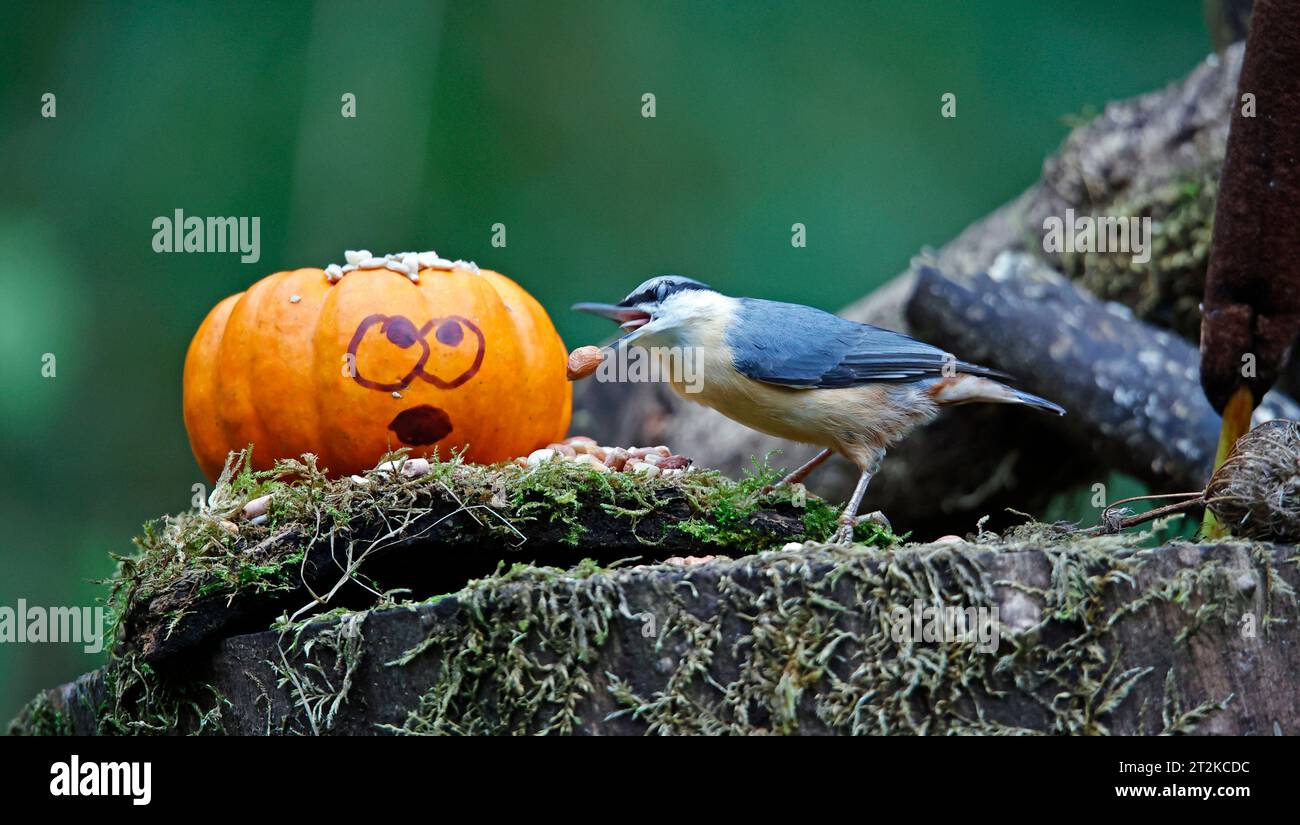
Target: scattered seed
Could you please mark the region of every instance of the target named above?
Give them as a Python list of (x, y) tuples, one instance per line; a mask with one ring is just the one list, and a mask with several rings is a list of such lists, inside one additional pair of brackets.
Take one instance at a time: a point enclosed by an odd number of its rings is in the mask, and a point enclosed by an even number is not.
[(613, 471), (594, 455), (590, 454), (583, 454), (575, 457), (574, 462), (594, 469), (601, 473), (609, 473)]
[(431, 466), (428, 460), (423, 458), (408, 458), (402, 466), (401, 472), (403, 476), (410, 477), (416, 477), (428, 474), (431, 470)]
[(409, 251), (385, 254), (381, 257), (372, 255), (369, 250), (345, 250), (346, 263), (341, 266), (332, 263), (325, 267), (326, 278), (329, 283), (336, 283), (345, 275), (356, 270), (369, 270), (386, 269), (406, 275), (414, 283), (420, 283), (419, 270), (424, 269), (452, 270), (459, 269), (479, 274), (481, 270), (475, 262), (459, 259), (454, 261), (441, 257), (434, 251), (417, 252)]
[(246, 503), (242, 509), (242, 516), (247, 519), (254, 519), (268, 512), (271, 495), (267, 494), (250, 500)]
[(552, 460), (558, 454), (554, 449), (544, 448), (536, 450), (529, 454), (526, 460), (527, 466), (536, 466), (546, 461)]

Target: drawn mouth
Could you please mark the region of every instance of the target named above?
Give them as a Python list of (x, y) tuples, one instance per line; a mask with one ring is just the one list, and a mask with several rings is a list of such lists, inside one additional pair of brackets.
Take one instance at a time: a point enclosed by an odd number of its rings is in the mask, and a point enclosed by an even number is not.
[(443, 409), (429, 405), (420, 405), (400, 412), (388, 425), (388, 429), (394, 432), (402, 443), (411, 446), (426, 446), (440, 441), (452, 432), (453, 426), (449, 416)]

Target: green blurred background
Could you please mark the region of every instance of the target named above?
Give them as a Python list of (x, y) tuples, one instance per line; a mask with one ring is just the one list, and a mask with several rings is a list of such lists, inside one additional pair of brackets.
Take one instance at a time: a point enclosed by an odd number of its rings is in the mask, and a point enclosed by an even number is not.
[[(113, 552), (126, 553), (143, 520), (188, 508), (198, 474), (180, 417), (181, 367), (188, 340), (212, 304), (274, 270), (342, 261), (343, 248), (436, 250), (509, 273), (545, 303), (570, 347), (607, 336), (606, 323), (566, 311), (575, 300), (615, 300), (648, 275), (674, 270), (725, 290), (838, 308), (896, 274), (923, 245), (936, 246), (1028, 186), (1067, 131), (1066, 117), (1163, 85), (1186, 72), (1211, 49), (1197, 0), (803, 2), (419, 2), (77, 3), (5, 2), (0, 26), (0, 605), (87, 605), (102, 597)], [(178, 208), (193, 216), (261, 216), (261, 261), (245, 266), (232, 254), (155, 254), (151, 222)], [(101, 664), (77, 645), (0, 644), (0, 721), (35, 692)], [(940, 119), (940, 95), (957, 94), (957, 119)], [(356, 94), (357, 118), (339, 116), (344, 92)], [(57, 118), (41, 118), (41, 96), (57, 95)], [(807, 225), (807, 248), (789, 243), (794, 222)], [(41, 377), (43, 354), (57, 356), (57, 378)], [(508, 246), (492, 248), (491, 226), (506, 225)], [(657, 118), (640, 116), (646, 92), (656, 94)]]

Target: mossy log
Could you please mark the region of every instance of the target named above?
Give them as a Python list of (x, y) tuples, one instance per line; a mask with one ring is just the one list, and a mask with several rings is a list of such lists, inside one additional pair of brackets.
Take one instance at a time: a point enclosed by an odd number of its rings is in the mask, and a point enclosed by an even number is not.
[[(227, 638), (154, 670), (120, 663), (40, 696), (15, 723), (14, 732), (31, 733), (427, 734), (432, 733), (801, 733), (1300, 734), (1300, 697), (1290, 679), (1300, 668), (1300, 638), (1295, 591), (1300, 584), (1296, 547), (1246, 543), (1178, 544), (1140, 550), (1118, 537), (1084, 540), (1035, 525), (1008, 539), (877, 549), (815, 545), (683, 568), (665, 565), (571, 570), (532, 568), (478, 580), (457, 593), (419, 604), (330, 616), (310, 624)], [(997, 643), (973, 636), (938, 642), (897, 635), (898, 610), (933, 605), (997, 609)]]
[[(1213, 211), (1213, 185), (1222, 163), (1242, 58), (1241, 43), (1207, 58), (1182, 80), (1162, 90), (1107, 105), (1101, 113), (1074, 129), (1058, 152), (1046, 160), (1041, 178), (1019, 197), (974, 224), (937, 251), (921, 254), (906, 271), (840, 313), (847, 318), (920, 335), (908, 322), (909, 307), (927, 298), (916, 291), (920, 269), (930, 265), (958, 286), (968, 286), (1006, 252), (1027, 253), (1099, 290), (1099, 298), (1128, 301), (1137, 314), (1195, 338), (1193, 319), (1203, 283)], [(1081, 452), (1061, 461), (1060, 429), (1044, 419), (1012, 408), (970, 408), (949, 412), (893, 449), (867, 493), (862, 510), (884, 510), (898, 530), (923, 538), (968, 531), (982, 515), (992, 514), (994, 527), (1010, 526), (1005, 507), (1038, 512), (1061, 491), (1106, 479), (1109, 469)], [(781, 450), (779, 463), (795, 468), (816, 450), (752, 432), (712, 411), (680, 399), (662, 384), (618, 385), (583, 382), (575, 394), (574, 432), (588, 432), (603, 443), (666, 443), (708, 465), (732, 474), (757, 457)], [(1064, 217), (1068, 208), (1080, 215), (1129, 214), (1154, 215), (1154, 259), (1144, 271), (1120, 273), (1114, 290), (1088, 280), (1091, 273), (1128, 265), (1115, 260), (1083, 261), (1043, 250), (1043, 220), (1050, 216)], [(832, 501), (844, 501), (857, 479), (857, 470), (838, 458), (810, 478), (808, 487)], [(1177, 487), (1187, 479), (1185, 474), (1154, 479), (1158, 487)], [(1214, 451), (1213, 441), (1195, 446), (1195, 452)], [(973, 353), (956, 350), (958, 357), (976, 360)], [(1143, 396), (1144, 386), (1123, 388)], [(1122, 450), (1122, 438), (1108, 446)], [(854, 279), (851, 271), (834, 277)]]
[(838, 513), (823, 501), (787, 490), (764, 493), (758, 489), (775, 474), (735, 483), (711, 472), (694, 470), (676, 480), (609, 474), (558, 461), (525, 470), (515, 465), (478, 466), (436, 461), (423, 477), (375, 473), (360, 482), (326, 479), (315, 467), (293, 462), (265, 475), (246, 473), (218, 484), (218, 495), (232, 515), (261, 493), (274, 520), (261, 525), (231, 521), (211, 509), (164, 519), (162, 530), (148, 529), (138, 557), (125, 559), (113, 590), (120, 644), (153, 666), (216, 638), (267, 627), (279, 616), (308, 615), (331, 609), (369, 607), (392, 588), (418, 599), (447, 592), (513, 563), (570, 566), (585, 559), (607, 565), (621, 560), (654, 561), (691, 553), (712, 554), (828, 537)]

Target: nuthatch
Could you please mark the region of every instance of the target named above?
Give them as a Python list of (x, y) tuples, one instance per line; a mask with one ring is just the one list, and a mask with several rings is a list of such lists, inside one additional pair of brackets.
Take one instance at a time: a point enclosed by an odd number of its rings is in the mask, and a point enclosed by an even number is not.
[(701, 374), (689, 389), (667, 368), (673, 388), (686, 399), (702, 403), (751, 428), (778, 437), (822, 447), (822, 452), (782, 480), (783, 485), (802, 481), (834, 452), (853, 462), (862, 474), (841, 516), (836, 541), (850, 542), (863, 496), (886, 451), (914, 427), (933, 419), (942, 407), (977, 402), (1020, 404), (1062, 415), (1066, 412), (1054, 403), (991, 380), (1009, 376), (959, 360), (935, 347), (889, 330), (853, 322), (808, 306), (724, 295), (693, 279), (669, 275), (646, 280), (618, 304), (575, 304), (574, 309), (616, 319), (627, 332), (615, 346), (639, 346), (661, 357), (693, 349)]

